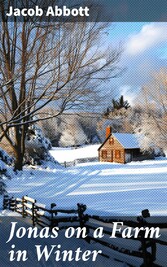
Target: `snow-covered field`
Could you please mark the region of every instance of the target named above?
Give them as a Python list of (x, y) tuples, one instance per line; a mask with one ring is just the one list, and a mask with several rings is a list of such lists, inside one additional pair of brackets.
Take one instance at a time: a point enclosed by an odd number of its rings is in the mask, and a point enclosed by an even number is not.
[[(11, 180), (7, 180), (7, 189), (10, 196), (20, 197), (26, 194), (49, 207), (52, 202), (56, 203), (58, 208), (63, 207), (67, 208), (76, 207), (76, 203), (82, 203), (87, 205), (87, 214), (110, 215), (132, 215), (136, 216), (140, 214), (141, 210), (146, 208), (150, 210), (151, 215), (167, 215), (167, 210), (166, 206), (167, 200), (167, 158), (156, 158), (158, 159), (139, 162), (132, 162), (125, 165), (113, 163), (109, 163), (91, 162), (77, 165), (69, 168), (65, 168), (58, 164), (51, 163), (46, 166), (36, 167), (27, 167)], [(82, 158), (93, 158), (97, 157), (97, 151), (98, 145), (94, 145), (76, 149), (65, 149), (55, 148), (50, 152), (58, 162), (71, 161)], [(121, 260), (132, 264), (132, 258), (122, 255), (116, 255), (117, 253), (113, 251), (110, 260), (100, 256), (93, 266), (128, 266), (113, 260), (114, 257)], [(74, 250), (77, 245), (85, 249), (94, 249), (95, 243), (92, 247), (83, 241), (71, 240), (68, 245), (65, 240), (60, 236), (59, 244), (65, 244)], [(163, 259), (162, 266), (166, 266), (164, 260), (165, 247), (161, 246), (158, 253), (158, 258)], [(0, 216), (10, 215), (8, 211), (1, 211)], [(3, 253), (5, 258), (6, 248), (4, 248)], [(139, 264), (135, 263), (134, 266), (140, 266), (141, 260)], [(30, 239), (28, 245), (32, 245)], [(105, 249), (106, 253), (111, 253)], [(62, 266), (66, 266), (64, 262)], [(77, 265), (82, 267), (82, 264)]]
[(97, 151), (100, 145), (98, 144), (94, 144), (96, 145), (91, 145), (85, 146), (80, 148), (80, 147), (75, 149), (73, 148), (56, 148), (56, 147), (51, 150), (50, 149), (50, 154), (60, 163), (69, 162), (76, 161), (74, 160), (81, 159), (96, 158), (98, 157), (98, 153)]
[[(28, 195), (49, 206), (53, 201), (60, 207), (68, 207), (75, 206), (79, 202), (87, 205), (87, 212), (93, 214), (110, 215), (115, 214), (132, 215), (137, 216), (142, 209), (149, 208), (151, 215), (165, 215), (167, 211), (166, 205), (167, 201), (167, 158), (158, 159), (139, 162), (132, 162), (125, 165), (113, 163), (102, 163), (98, 162), (79, 164), (75, 166), (67, 168), (57, 165), (46, 168), (41, 168), (35, 169), (27, 168), (15, 178), (7, 182), (7, 188), (10, 195), (19, 196)], [(71, 154), (72, 159), (89, 156), (93, 157), (97, 157), (97, 145), (76, 149), (54, 149), (51, 153), (56, 159), (62, 161), (62, 152), (64, 155), (64, 160), (68, 160)]]

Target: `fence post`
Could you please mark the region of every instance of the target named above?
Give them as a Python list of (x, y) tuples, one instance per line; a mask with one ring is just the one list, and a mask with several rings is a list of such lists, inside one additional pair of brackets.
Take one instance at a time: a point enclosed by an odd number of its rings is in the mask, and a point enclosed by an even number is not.
[[(146, 240), (145, 235), (145, 231), (143, 230), (144, 231), (140, 231), (141, 239), (141, 249), (143, 253), (143, 264), (140, 266), (145, 267), (152, 267), (154, 262), (156, 258), (156, 243), (149, 239)], [(144, 209), (146, 210), (142, 210), (142, 216), (137, 217), (137, 219), (141, 227), (145, 227), (147, 224), (146, 220), (144, 219), (150, 217), (150, 214), (148, 209)], [(151, 247), (151, 253), (147, 251), (147, 247), (148, 248)]]
[(147, 252), (146, 241), (144, 237), (145, 233), (144, 231), (140, 231), (141, 237), (141, 248), (143, 255), (143, 264), (140, 266), (147, 267), (148, 267), (148, 257)]
[(19, 203), (19, 202), (16, 197), (15, 204), (15, 212), (17, 212), (17, 206)]
[(12, 195), (12, 197), (9, 201), (9, 210), (13, 211), (14, 213), (16, 204), (16, 200)]
[(35, 226), (36, 218), (35, 209), (35, 205), (36, 201), (35, 199), (33, 204), (32, 202), (32, 222), (33, 226)]
[(85, 226), (85, 223), (84, 212), (86, 209), (86, 205), (85, 205), (78, 203), (77, 202), (78, 210), (78, 214), (80, 226), (81, 228)]
[(22, 217), (25, 218), (26, 216), (25, 207), (24, 203), (28, 202), (24, 199), (24, 195), (22, 198)]
[[(54, 225), (55, 221), (53, 224), (53, 218), (54, 218), (53, 213), (52, 211), (55, 206), (56, 208), (56, 204), (55, 203), (51, 203), (50, 207), (51, 211), (51, 216), (50, 221), (51, 221), (50, 225), (50, 229), (52, 229)], [(56, 223), (56, 226), (58, 226), (58, 223)], [(58, 213), (54, 213), (56, 216), (57, 214)]]
[[(81, 228), (86, 227), (86, 233), (88, 236), (89, 232), (89, 229), (87, 225), (86, 226), (85, 222), (88, 221), (88, 215), (85, 215), (84, 212), (85, 212), (87, 207), (86, 206), (86, 205), (78, 203), (77, 202), (78, 210), (78, 214), (80, 226)], [(86, 237), (86, 241), (89, 242), (90, 242), (89, 236)]]
[(3, 211), (5, 208), (6, 210), (9, 204), (9, 196), (8, 195), (4, 195), (3, 202)]

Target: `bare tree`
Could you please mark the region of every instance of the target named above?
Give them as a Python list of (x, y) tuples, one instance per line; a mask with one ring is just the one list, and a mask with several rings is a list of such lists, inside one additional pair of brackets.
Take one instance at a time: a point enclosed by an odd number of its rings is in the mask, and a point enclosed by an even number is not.
[[(98, 95), (98, 86), (101, 85), (101, 81), (114, 77), (117, 73), (116, 64), (120, 55), (120, 49), (116, 50), (107, 49), (107, 52), (98, 46), (98, 41), (108, 25), (103, 23), (86, 23), (82, 22), (78, 23), (39, 23), (27, 22), (26, 19), (22, 22), (18, 22), (16, 17), (14, 22), (9, 22), (6, 18), (0, 25), (0, 118), (1, 140), (4, 136), (13, 149), (15, 157), (15, 169), (21, 170), (25, 151), (25, 144), (26, 134), (29, 126), (40, 120), (45, 120), (59, 115), (66, 110), (84, 105), (93, 105)], [(57, 112), (54, 114), (44, 113), (40, 117), (42, 108), (46, 106), (53, 101)], [(3, 3), (1, 3), (1, 13), (3, 16)]]
[(141, 141), (142, 141), (143, 150), (147, 150), (150, 148), (158, 147), (163, 149), (167, 149), (167, 92), (167, 70), (162, 69), (155, 74), (151, 83), (147, 86), (143, 87), (141, 93), (141, 97), (142, 101), (140, 105), (142, 107), (141, 111), (140, 119), (137, 123), (136, 128), (135, 126), (135, 131), (143, 133), (143, 137)]

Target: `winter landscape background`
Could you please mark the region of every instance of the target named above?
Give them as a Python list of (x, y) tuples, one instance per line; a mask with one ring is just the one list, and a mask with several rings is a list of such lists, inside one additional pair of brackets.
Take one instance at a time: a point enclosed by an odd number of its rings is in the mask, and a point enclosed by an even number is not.
[[(49, 208), (51, 203), (56, 203), (58, 208), (75, 208), (77, 203), (84, 203), (87, 207), (86, 212), (91, 215), (112, 216), (140, 216), (143, 209), (149, 209), (151, 216), (166, 216), (167, 190), (167, 62), (167, 22), (111, 23), (71, 23), (41, 24), (37, 25), (35, 20), (28, 24), (25, 18), (21, 24), (16, 17), (15, 23), (11, 23), (7, 18), (0, 26), (0, 156), (0, 222), (1, 230), (0, 243), (2, 252), (1, 257), (5, 267), (8, 267), (6, 256), (12, 244), (3, 244), (10, 224), (16, 214), (2, 209), (4, 193), (14, 197), (30, 196)], [(131, 162), (127, 164), (103, 163), (98, 161), (98, 148), (104, 141), (106, 137), (105, 131), (107, 126), (111, 126), (113, 133), (135, 133), (140, 135), (140, 146), (142, 153), (153, 155), (154, 159), (150, 160)], [(126, 266), (130, 264), (134, 266), (141, 266), (141, 260), (120, 254), (114, 251), (104, 249), (104, 254), (109, 254), (111, 258), (100, 257), (93, 266)], [(82, 240), (65, 240), (62, 233), (57, 241), (74, 250), (80, 245), (84, 249), (98, 247), (95, 243), (89, 245)], [(163, 267), (167, 266), (166, 248), (158, 245), (156, 263)], [(19, 225), (31, 225), (29, 220), (18, 217)], [(1, 1), (0, 10), (0, 16), (4, 15), (4, 4), (11, 1)], [(33, 240), (23, 240), (28, 248), (35, 244)], [(128, 244), (127, 240), (115, 240), (116, 244)], [(60, 262), (59, 266), (69, 266), (68, 263)], [(29, 264), (33, 264), (33, 256), (31, 255)], [(15, 240), (17, 245), (22, 246), (19, 241)], [(46, 262), (41, 262), (42, 266), (47, 266)], [(45, 240), (40, 241), (45, 245)], [(18, 266), (16, 261), (13, 266)], [(52, 267), (54, 262), (49, 262)], [(76, 266), (75, 262), (70, 266)], [(89, 262), (85, 264), (90, 266)]]

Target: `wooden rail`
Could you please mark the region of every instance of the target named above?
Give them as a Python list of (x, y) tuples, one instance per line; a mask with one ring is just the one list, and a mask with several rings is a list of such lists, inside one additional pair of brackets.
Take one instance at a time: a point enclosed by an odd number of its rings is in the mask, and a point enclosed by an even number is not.
[[(48, 226), (51, 228), (55, 227), (53, 226), (57, 226), (61, 223), (75, 223), (77, 224), (72, 227), (79, 227), (77, 226), (83, 227), (85, 223), (88, 218), (84, 213), (86, 209), (86, 205), (85, 205), (78, 203), (76, 209), (57, 209), (55, 203), (51, 203), (50, 208), (46, 208), (45, 204), (39, 203), (34, 199), (30, 197), (26, 196), (24, 196), (21, 198), (13, 198), (15, 197), (10, 198), (6, 195), (4, 196), (3, 205), (3, 209), (9, 208), (11, 210), (20, 213), (24, 219), (27, 216), (31, 217), (33, 226), (38, 225), (42, 227)], [(64, 225), (60, 225), (59, 229), (67, 228), (68, 226)], [(68, 215), (71, 214), (71, 216)]]
[[(133, 228), (138, 227), (144, 226), (151, 227), (158, 227), (161, 229), (167, 228), (167, 222), (150, 222), (144, 219), (144, 214), (149, 212), (146, 210), (142, 211), (142, 216), (137, 217), (136, 220), (132, 220), (132, 218), (127, 218), (123, 217), (118, 219), (118, 217), (108, 217), (92, 216), (85, 214), (86, 209), (86, 205), (80, 204), (78, 203), (76, 209), (57, 209), (56, 203), (51, 203), (50, 208), (46, 208), (44, 204), (38, 202), (34, 199), (25, 195), (21, 198), (10, 198), (4, 195), (3, 206), (4, 209), (8, 208), (13, 211), (20, 213), (24, 217), (31, 217), (33, 226), (38, 225), (42, 227), (46, 227), (47, 225), (51, 229), (56, 226), (58, 226), (60, 230), (68, 228), (70, 226), (77, 228), (79, 225), (81, 228), (85, 227), (87, 235), (86, 241), (99, 243), (101, 245), (118, 252), (124, 254), (131, 256), (137, 257), (143, 259), (143, 264), (142, 266), (146, 267), (161, 266), (153, 263), (156, 259), (156, 244), (167, 246), (167, 241), (159, 239), (151, 238), (145, 238), (141, 230), (141, 232), (136, 239), (133, 235), (130, 239), (133, 244), (139, 243), (138, 249), (127, 248), (127, 242), (125, 248), (117, 244), (118, 240), (110, 238), (112, 231), (112, 226), (113, 222), (123, 222), (124, 226), (125, 227), (129, 226)], [(103, 231), (104, 237), (100, 239), (93, 237), (93, 233), (99, 226), (103, 226)], [(122, 233), (117, 233), (114, 235), (118, 238), (122, 238)]]
[[(148, 267), (158, 266), (159, 265), (154, 265), (154, 261), (156, 260), (156, 243), (167, 246), (167, 242), (161, 241), (157, 239), (144, 238), (144, 237), (143, 233), (139, 234), (137, 238), (132, 237), (128, 238), (131, 245), (128, 246), (124, 244), (120, 245), (118, 241), (119, 240), (110, 238), (113, 229), (112, 227), (112, 223), (115, 222), (120, 222), (120, 220), (116, 218), (111, 219), (109, 220), (107, 219), (105, 223), (102, 224), (103, 228), (103, 233), (104, 237), (99, 239), (95, 238), (92, 236), (92, 232), (97, 229), (100, 225), (100, 223), (105, 221), (105, 219), (101, 217), (101, 219), (99, 216), (99, 220), (94, 220), (93, 218), (93, 223), (89, 222), (92, 217), (95, 217), (93, 216), (89, 216), (89, 220), (87, 223), (87, 227), (89, 228), (89, 238), (90, 242), (91, 240), (100, 244), (104, 246), (120, 253), (130, 256), (132, 256), (143, 259), (143, 265), (141, 266)], [(138, 222), (130, 221), (129, 220), (127, 225), (127, 221), (122, 219), (121, 222), (123, 222), (125, 227), (129, 226), (129, 224), (134, 226), (132, 227), (141, 227)], [(124, 240), (121, 233), (115, 233), (116, 237), (122, 239), (120, 240)], [(136, 247), (138, 241), (138, 249), (133, 249), (133, 247), (134, 243)], [(148, 252), (147, 248), (151, 248), (151, 252)], [(155, 226), (156, 228), (156, 224), (154, 224)], [(109, 224), (109, 226), (106, 225)]]

